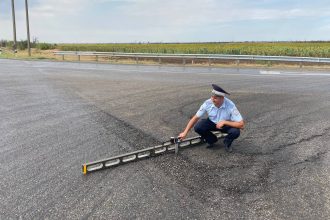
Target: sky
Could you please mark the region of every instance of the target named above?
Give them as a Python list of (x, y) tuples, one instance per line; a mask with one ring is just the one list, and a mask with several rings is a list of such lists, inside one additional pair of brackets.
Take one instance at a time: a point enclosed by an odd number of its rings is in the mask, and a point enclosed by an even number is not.
[[(330, 40), (330, 0), (203, 0), (79, 0), (28, 0), (31, 38), (37, 38), (39, 42), (58, 43), (144, 43), (151, 42), (155, 43), (176, 42), (215, 42), (250, 41), (291, 41)], [(0, 39), (13, 40), (13, 33), (11, 0), (0, 0)], [(25, 12), (25, 0), (15, 0), (17, 35), (17, 40), (27, 40)]]

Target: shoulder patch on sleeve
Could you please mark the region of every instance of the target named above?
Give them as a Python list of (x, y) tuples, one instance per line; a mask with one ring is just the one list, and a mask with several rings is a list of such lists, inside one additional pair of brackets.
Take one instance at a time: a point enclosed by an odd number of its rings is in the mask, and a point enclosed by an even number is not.
[(240, 115), (239, 111), (235, 108), (234, 110), (233, 108), (233, 114), (236, 116)]

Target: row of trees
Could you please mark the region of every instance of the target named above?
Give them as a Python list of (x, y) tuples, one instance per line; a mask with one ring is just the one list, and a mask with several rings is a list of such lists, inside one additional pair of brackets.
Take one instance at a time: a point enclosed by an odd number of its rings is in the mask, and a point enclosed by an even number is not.
[[(44, 43), (39, 43), (37, 38), (35, 36), (32, 41), (31, 43), (30, 41), (30, 47), (32, 48), (36, 48), (42, 50), (44, 50), (55, 49), (57, 45), (56, 44)], [(0, 40), (0, 47), (4, 48), (8, 48), (12, 49), (14, 46), (14, 41), (2, 40)], [(28, 48), (27, 40), (20, 40), (22, 41), (17, 41), (17, 43), (16, 48), (19, 50), (24, 50)]]

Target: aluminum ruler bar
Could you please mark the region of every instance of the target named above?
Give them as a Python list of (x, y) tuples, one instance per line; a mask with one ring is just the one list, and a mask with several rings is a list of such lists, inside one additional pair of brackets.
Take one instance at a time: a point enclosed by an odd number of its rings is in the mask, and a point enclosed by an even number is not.
[[(171, 138), (171, 140), (164, 142), (160, 145), (139, 150), (133, 152), (120, 155), (92, 162), (86, 163), (82, 165), (82, 171), (84, 175), (93, 172), (110, 168), (125, 164), (131, 162), (137, 161), (143, 159), (160, 155), (165, 153), (172, 152), (177, 153), (179, 149), (183, 149), (197, 144), (204, 143), (204, 140), (201, 139), (201, 136), (194, 136), (196, 137), (188, 138), (178, 142), (176, 138)], [(227, 134), (216, 131), (217, 132), (213, 132), (217, 137), (219, 139), (225, 137)]]

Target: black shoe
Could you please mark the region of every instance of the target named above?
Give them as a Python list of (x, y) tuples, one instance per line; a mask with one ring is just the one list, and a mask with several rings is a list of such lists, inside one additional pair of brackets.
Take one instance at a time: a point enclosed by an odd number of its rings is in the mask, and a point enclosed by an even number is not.
[(232, 152), (233, 150), (231, 146), (225, 145), (225, 150), (228, 152)]
[(232, 152), (233, 150), (230, 142), (229, 144), (228, 142), (224, 141), (225, 149), (227, 152)]
[(214, 144), (209, 144), (205, 147), (209, 149), (214, 147)]

